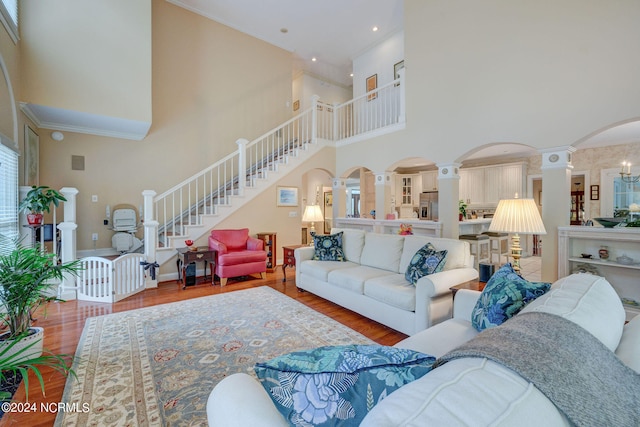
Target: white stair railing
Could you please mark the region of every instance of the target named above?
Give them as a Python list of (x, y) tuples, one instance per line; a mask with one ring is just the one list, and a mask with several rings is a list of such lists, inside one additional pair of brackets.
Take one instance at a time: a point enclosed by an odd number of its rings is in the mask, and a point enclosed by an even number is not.
[(266, 178), (268, 172), (277, 170), (278, 164), (286, 162), (289, 157), (294, 155), (308, 143), (315, 143), (315, 134), (313, 124), (317, 108), (317, 97), (314, 97), (311, 108), (249, 143), (244, 139), (237, 140), (238, 150), (189, 178), (153, 199), (153, 210), (158, 226), (158, 247), (171, 247), (170, 240), (172, 236), (183, 236), (186, 226), (201, 224), (201, 215), (215, 215), (220, 205), (230, 205), (232, 196), (241, 195), (245, 187), (255, 187), (257, 179)]

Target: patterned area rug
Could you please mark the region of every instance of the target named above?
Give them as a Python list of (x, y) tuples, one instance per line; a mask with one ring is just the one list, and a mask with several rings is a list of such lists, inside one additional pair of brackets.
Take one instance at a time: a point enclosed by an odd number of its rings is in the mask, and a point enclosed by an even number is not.
[(339, 345), (353, 343), (373, 343), (368, 338), (268, 287), (260, 287), (87, 319), (76, 353), (75, 371), (78, 379), (68, 378), (63, 397), (64, 402), (80, 409), (75, 412), (59, 412), (55, 426), (207, 426), (206, 404), (209, 393), (222, 378), (236, 372), (253, 373), (254, 364), (288, 352), (326, 345)]

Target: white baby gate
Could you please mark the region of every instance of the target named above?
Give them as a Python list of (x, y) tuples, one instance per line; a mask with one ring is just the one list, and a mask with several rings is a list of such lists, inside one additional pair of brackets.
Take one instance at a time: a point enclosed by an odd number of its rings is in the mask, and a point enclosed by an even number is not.
[(145, 277), (144, 266), (140, 263), (145, 261), (144, 255), (137, 253), (129, 253), (112, 260), (99, 257), (89, 257), (81, 259), (82, 268), (76, 280), (77, 296), (79, 300), (111, 303), (119, 301), (145, 289)]

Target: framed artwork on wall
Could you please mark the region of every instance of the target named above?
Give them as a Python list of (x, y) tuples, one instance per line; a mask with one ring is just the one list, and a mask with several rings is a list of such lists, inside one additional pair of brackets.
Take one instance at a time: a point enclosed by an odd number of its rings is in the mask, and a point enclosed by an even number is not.
[(24, 179), (26, 187), (27, 186), (39, 185), (39, 136), (29, 125), (25, 125), (24, 146), (25, 144), (25, 159), (24, 168), (25, 174)]
[(298, 111), (300, 107), (300, 102), (301, 101), (298, 100), (294, 101), (293, 106), (293, 111)]
[[(404, 67), (404, 60), (401, 61), (394, 64), (394, 80), (396, 80), (400, 77), (399, 74), (399, 70), (403, 69)], [(399, 83), (395, 84), (398, 85)]]
[[(373, 90), (377, 89), (377, 74), (374, 74), (366, 79), (366, 91), (367, 93)], [(367, 96), (367, 101), (370, 101), (377, 98), (377, 92), (374, 92)]]
[(277, 206), (298, 206), (298, 187), (281, 186), (277, 186)]
[(590, 200), (599, 200), (599, 185), (591, 185), (590, 188)]

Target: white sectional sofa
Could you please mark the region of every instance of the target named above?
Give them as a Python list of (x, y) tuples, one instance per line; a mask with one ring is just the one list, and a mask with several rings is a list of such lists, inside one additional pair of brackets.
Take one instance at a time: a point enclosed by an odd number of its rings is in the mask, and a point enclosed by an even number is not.
[[(420, 378), (399, 388), (373, 407), (360, 425), (380, 427), (389, 426), (535, 426), (567, 426), (573, 424), (557, 406), (534, 385), (509, 368), (484, 357), (463, 357), (440, 365)], [(587, 274), (575, 274), (559, 280), (551, 286), (551, 290), (525, 307), (514, 319), (525, 313), (547, 313), (553, 315), (582, 333), (588, 332), (605, 354), (607, 360), (594, 359), (594, 352), (573, 355), (580, 362), (593, 358), (591, 366), (602, 367), (608, 373), (611, 365), (620, 364), (624, 374), (616, 384), (623, 390), (631, 389), (631, 405), (622, 407), (616, 403), (607, 403), (607, 396), (595, 392), (591, 402), (583, 402), (578, 395), (582, 386), (575, 386), (568, 395), (570, 403), (581, 409), (587, 404), (582, 425), (640, 425), (640, 417), (637, 403), (640, 397), (640, 315), (624, 326), (625, 313), (619, 298), (609, 283), (603, 278)], [(276, 408), (268, 394), (258, 381), (243, 372), (226, 378), (216, 386), (209, 397), (207, 408), (209, 425), (213, 427), (254, 426), (288, 426), (287, 422)], [(462, 290), (456, 293), (453, 318), (425, 330), (398, 343), (396, 347), (407, 348), (440, 357), (466, 343), (473, 343), (481, 336), (471, 324), (472, 311), (481, 292)], [(546, 364), (564, 354), (572, 354), (571, 335), (554, 343), (554, 351), (547, 353), (548, 360), (531, 360), (533, 353), (527, 344), (514, 347), (524, 360), (536, 367)], [(612, 420), (603, 424), (589, 417), (600, 417), (603, 413), (612, 415)], [(508, 339), (500, 342), (501, 346), (512, 347)], [(529, 340), (533, 347), (537, 337), (531, 336)], [(624, 421), (618, 420), (621, 411), (628, 411), (621, 417)]]
[[(308, 291), (406, 334), (411, 335), (450, 318), (452, 314), (452, 300), (451, 287), (478, 278), (478, 271), (473, 268), (473, 260), (468, 242), (459, 240), (426, 236), (381, 234), (349, 229), (332, 229), (332, 234), (342, 232), (342, 245), (346, 262), (313, 260), (314, 247), (304, 247), (296, 249), (296, 284), (298, 288)], [(412, 258), (419, 249), (430, 241), (438, 251), (448, 250), (443, 271), (422, 277), (414, 286), (405, 279), (405, 272)]]

